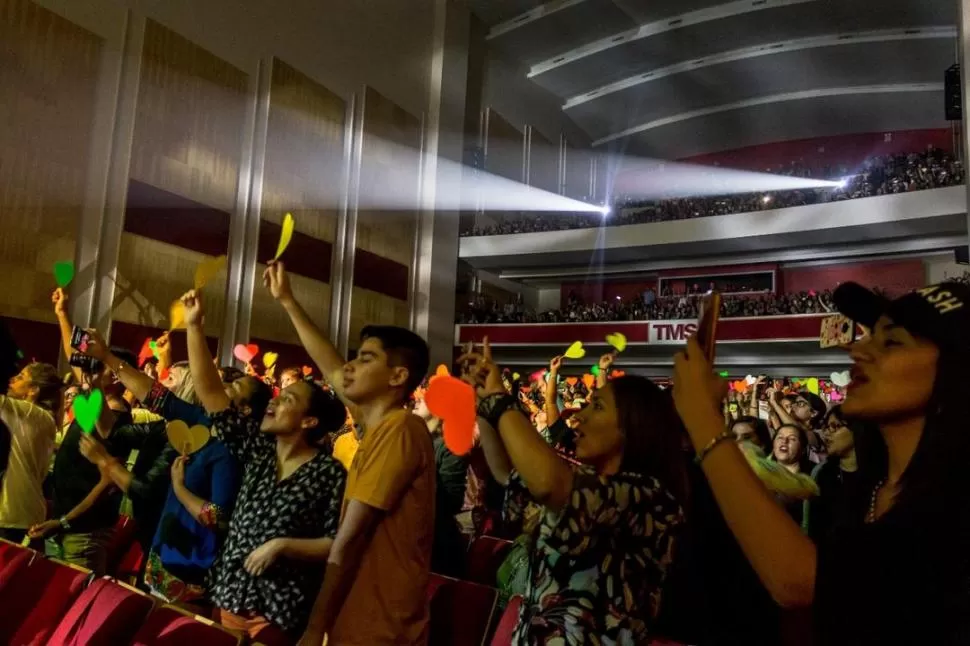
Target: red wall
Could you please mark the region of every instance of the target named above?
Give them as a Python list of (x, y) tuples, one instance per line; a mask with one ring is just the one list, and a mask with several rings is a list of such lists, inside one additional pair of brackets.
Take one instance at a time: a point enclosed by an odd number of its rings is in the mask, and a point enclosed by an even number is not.
[(915, 152), (923, 150), (929, 145), (949, 151), (952, 151), (952, 136), (949, 129), (927, 129), (923, 130), (897, 131), (890, 133), (879, 132), (778, 142), (686, 158), (681, 161), (706, 165), (717, 165), (734, 168), (757, 170), (775, 170), (780, 166), (789, 166), (792, 161), (814, 168), (843, 165), (855, 166), (867, 157), (886, 154)]
[(909, 291), (925, 285), (925, 269), (922, 259), (889, 260), (786, 268), (781, 269), (781, 288), (788, 293), (792, 293), (813, 290), (832, 289), (844, 282), (854, 281), (868, 287), (879, 287), (895, 294)]
[(653, 276), (639, 279), (608, 281), (594, 281), (565, 283), (561, 283), (561, 307), (565, 307), (569, 300), (570, 293), (575, 293), (581, 302), (590, 303), (598, 303), (609, 300), (615, 300), (618, 295), (621, 300), (628, 300), (640, 295), (648, 289), (656, 289), (657, 281)]
[(658, 273), (660, 277), (666, 279), (681, 277), (704, 276), (712, 276), (751, 273), (768, 272), (777, 270), (778, 266), (777, 263), (762, 263), (758, 264), (745, 264), (722, 266), (717, 266), (686, 268), (671, 270), (664, 270)]

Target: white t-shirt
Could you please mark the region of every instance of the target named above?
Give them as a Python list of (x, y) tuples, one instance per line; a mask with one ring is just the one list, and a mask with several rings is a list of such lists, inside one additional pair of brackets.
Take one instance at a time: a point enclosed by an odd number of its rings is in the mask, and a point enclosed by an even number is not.
[(47, 473), (54, 447), (56, 428), (54, 419), (50, 412), (28, 402), (0, 395), (0, 418), (7, 427), (11, 435), (11, 446), (9, 460), (0, 489), (0, 527), (7, 528), (25, 529), (46, 519), (46, 504), (42, 488), (43, 481)]

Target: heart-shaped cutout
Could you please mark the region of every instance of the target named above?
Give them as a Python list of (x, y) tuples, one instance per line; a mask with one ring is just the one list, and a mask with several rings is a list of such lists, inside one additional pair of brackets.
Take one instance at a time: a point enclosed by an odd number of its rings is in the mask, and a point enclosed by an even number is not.
[(59, 261), (54, 263), (53, 271), (56, 283), (60, 288), (66, 288), (72, 281), (75, 276), (75, 268), (72, 262), (68, 261)]
[(255, 344), (247, 344), (249, 345), (239, 344), (234, 347), (233, 353), (236, 359), (246, 364), (251, 363), (253, 359), (259, 354), (259, 347)]
[(582, 378), (582, 383), (586, 386), (587, 390), (592, 390), (595, 383), (595, 377), (591, 374), (585, 374)]
[(263, 356), (263, 361), (264, 365), (267, 369), (271, 369), (276, 363), (278, 359), (278, 354), (273, 352), (266, 352)]
[(226, 265), (227, 259), (227, 255), (222, 255), (217, 257), (205, 260), (196, 267), (194, 282), (195, 289), (200, 290), (213, 278), (219, 274)]
[(835, 372), (831, 374), (830, 378), (833, 384), (839, 387), (843, 387), (847, 386), (850, 382), (850, 376), (848, 371), (843, 371), (841, 372)]
[(201, 425), (196, 425), (189, 428), (186, 423), (180, 420), (175, 420), (168, 423), (166, 427), (166, 431), (170, 445), (184, 455), (189, 455), (203, 448), (210, 439), (209, 429)]
[(138, 356), (138, 366), (140, 367), (144, 365), (146, 361), (151, 359), (155, 356), (155, 351), (154, 342), (151, 338), (147, 338), (143, 343)]
[(99, 389), (96, 389), (89, 394), (80, 393), (75, 397), (72, 407), (75, 419), (85, 434), (90, 434), (94, 429), (97, 421), (102, 411), (104, 401), (103, 394)]
[(274, 260), (278, 260), (286, 250), (292, 238), (295, 223), (291, 213), (286, 213), (282, 222), (281, 229), (281, 236), (278, 245), (277, 251)]
[(570, 359), (581, 359), (586, 355), (586, 351), (581, 341), (576, 341), (568, 347), (563, 356)]
[(808, 379), (804, 381), (805, 388), (811, 393), (815, 395), (819, 395), (819, 382), (817, 378), (813, 377)]
[(747, 385), (752, 386), (756, 384), (757, 382), (757, 378), (751, 375), (747, 375), (749, 376), (746, 376), (745, 381)]
[(617, 332), (607, 335), (605, 339), (608, 344), (619, 352), (623, 352), (627, 346), (627, 340), (624, 334)]
[(304, 377), (308, 377), (312, 375), (313, 373), (313, 369), (309, 366), (304, 366), (306, 365), (302, 366), (302, 373)]
[(444, 442), (449, 451), (456, 455), (463, 455), (468, 453), (474, 445), (476, 416), (476, 395), (472, 386), (454, 377), (448, 376), (439, 376), (429, 383), (424, 395), (424, 400), (430, 412), (442, 420)]
[(515, 372), (512, 374), (513, 381), (518, 381), (520, 378), (521, 377), (519, 373)]

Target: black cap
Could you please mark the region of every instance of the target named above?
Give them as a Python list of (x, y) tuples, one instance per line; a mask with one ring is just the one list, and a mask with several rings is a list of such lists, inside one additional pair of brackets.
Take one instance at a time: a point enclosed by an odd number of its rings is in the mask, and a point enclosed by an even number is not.
[(839, 312), (856, 322), (871, 329), (884, 314), (916, 336), (930, 340), (942, 349), (970, 353), (970, 285), (956, 282), (944, 282), (919, 289), (893, 300), (888, 299), (854, 282), (839, 285), (833, 295), (833, 301)]

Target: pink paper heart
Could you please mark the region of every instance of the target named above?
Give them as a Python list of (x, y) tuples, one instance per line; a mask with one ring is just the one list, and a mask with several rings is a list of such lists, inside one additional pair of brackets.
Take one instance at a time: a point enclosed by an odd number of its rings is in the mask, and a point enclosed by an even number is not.
[(244, 344), (237, 344), (234, 349), (234, 356), (243, 363), (250, 364), (253, 358), (259, 354), (259, 347), (254, 344), (242, 345)]

